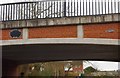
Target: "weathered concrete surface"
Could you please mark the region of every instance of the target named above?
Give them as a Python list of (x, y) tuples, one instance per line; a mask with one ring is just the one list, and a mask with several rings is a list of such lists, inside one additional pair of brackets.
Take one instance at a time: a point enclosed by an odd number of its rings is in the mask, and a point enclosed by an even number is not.
[(92, 16), (88, 16), (76, 17), (68, 17), (56, 18), (52, 18), (40, 19), (26, 20), (16, 21), (12, 21), (0, 22), (0, 28), (4, 29), (5, 28), (18, 28), (29, 27), (33, 27), (48, 26), (52, 26), (61, 25), (76, 24), (84, 24), (95, 23), (99, 23), (114, 22), (119, 22), (120, 21), (119, 17), (120, 19), (120, 14), (111, 14), (107, 15), (97, 15), (93, 16), (92, 14)]
[(120, 40), (116, 39), (107, 39), (93, 38), (46, 38), (38, 39), (40, 38), (36, 39), (38, 38), (34, 39), (27, 39), (25, 38), (21, 40), (2, 40), (2, 43), (0, 43), (0, 46), (11, 45), (23, 45), (30, 44), (28, 45), (37, 44), (96, 44), (96, 45), (98, 44), (105, 45), (103, 44), (108, 45), (116, 45), (116, 46), (120, 45), (119, 42)]

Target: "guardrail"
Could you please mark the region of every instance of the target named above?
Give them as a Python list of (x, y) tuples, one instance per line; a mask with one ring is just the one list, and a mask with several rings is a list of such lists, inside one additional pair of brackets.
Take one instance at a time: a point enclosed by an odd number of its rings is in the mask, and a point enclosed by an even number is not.
[(64, 1), (60, 0), (58, 1), (44, 1), (24, 2), (14, 3), (0, 4), (0, 21), (6, 21), (21, 20), (34, 19), (43, 18), (41, 19), (46, 18), (53, 18), (64, 17), (75, 16), (79, 16), (96, 15), (100, 15), (107, 14), (120, 13), (120, 0), (68, 0)]

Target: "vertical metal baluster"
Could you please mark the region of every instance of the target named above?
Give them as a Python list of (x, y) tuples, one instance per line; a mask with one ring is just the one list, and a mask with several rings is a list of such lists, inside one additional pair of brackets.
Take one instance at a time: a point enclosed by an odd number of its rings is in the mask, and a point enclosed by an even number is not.
[(3, 21), (3, 12), (2, 5), (0, 3), (1, 10), (1, 14), (0, 21)]
[(40, 6), (39, 10), (40, 18), (42, 18), (42, 11), (41, 13), (42, 9), (41, 8), (42, 2), (40, 0), (40, 4), (39, 2)]
[(84, 0), (83, 2), (83, 16), (84, 14)]
[(19, 3), (19, 20), (21, 19), (21, 13), (20, 15), (21, 12), (21, 8), (20, 7), (21, 7)]
[(53, 2), (51, 0), (51, 17), (52, 19), (52, 15), (53, 7)]
[(42, 14), (41, 11), (42, 11), (41, 6), (42, 2), (40, 0), (39, 5), (39, 14), (41, 19)]
[(1, 10), (1, 21), (3, 21), (3, 5), (0, 4)]
[(20, 9), (19, 14), (19, 18), (22, 19), (21, 17), (22, 13), (21, 15), (22, 11), (22, 4), (19, 4), (20, 7), (18, 8)]
[(44, 13), (45, 8), (44, 1), (43, 2), (43, 17), (42, 18), (46, 17), (45, 16), (45, 11)]
[(37, 12), (36, 14), (37, 10), (37, 2), (35, 2), (34, 5), (33, 9), (34, 7), (33, 16), (34, 14), (34, 19), (38, 18), (37, 17)]
[(92, 15), (94, 15), (94, 4), (93, 0), (92, 1)]
[(75, 0), (74, 3), (74, 17), (76, 12), (75, 9), (76, 9), (75, 4)]
[(105, 9), (104, 7), (105, 11), (105, 15), (107, 11), (106, 10), (107, 8), (106, 7), (107, 3), (106, 0), (105, 1)]
[(19, 21), (21, 18), (21, 4), (19, 4)]
[[(101, 5), (102, 15), (103, 13), (103, 0), (101, 1)], [(105, 8), (106, 10), (106, 7)]]
[(47, 16), (47, 12), (48, 10), (47, 5), (47, 1), (45, 1), (45, 19)]
[(70, 14), (72, 17), (72, 0), (71, 0), (70, 5)]
[(55, 16), (55, 10), (56, 12), (55, 8), (56, 10), (55, 5), (55, 0), (54, 3), (54, 18)]
[(112, 4), (112, 0), (110, 2), (111, 4), (111, 13), (113, 13), (113, 9), (112, 8), (113, 8)]
[(33, 2), (32, 4), (32, 20), (33, 18)]
[(71, 4), (70, 8), (71, 10), (71, 14), (70, 14), (72, 17), (72, 0), (71, 0)]
[(24, 19), (26, 19), (26, 15), (25, 12), (26, 6), (24, 2)]
[(118, 13), (120, 13), (120, 1), (118, 1)]
[(89, 15), (91, 14), (90, 11), (91, 12), (90, 8), (91, 10), (90, 6), (91, 8), (90, 3), (91, 5), (90, 1), (91, 0), (89, 0)]
[(78, 15), (78, 10), (79, 12), (78, 8), (79, 8), (78, 4), (78, 0), (77, 1), (77, 17)]
[(28, 19), (28, 3), (25, 5), (27, 5), (26, 10), (26, 19)]
[(3, 5), (3, 21), (6, 19), (4, 18), (5, 16), (5, 5)]
[(20, 21), (20, 3), (19, 6), (18, 18)]
[(100, 1), (98, 0), (98, 14), (100, 14)]
[(109, 3), (109, 0), (108, 1), (108, 15), (110, 11)]
[(49, 11), (49, 7), (48, 3), (50, 2), (46, 1), (46, 8), (47, 6), (46, 10), (47, 8), (46, 13), (48, 19), (49, 15), (49, 13), (48, 15)]
[(18, 4), (16, 4), (16, 20), (18, 20)]
[(104, 0), (104, 2), (103, 7), (104, 5), (103, 10), (103, 14), (106, 14), (106, 0)]
[(23, 4), (21, 4), (21, 21), (23, 18), (22, 19), (23, 12)]
[(81, 0), (80, 1), (80, 17), (81, 15)]
[(95, 0), (95, 16), (97, 13), (97, 4)]
[(6, 6), (6, 21), (7, 19), (7, 4)]
[(12, 19), (12, 3), (11, 6), (11, 15), (10, 13), (11, 17), (11, 21)]
[(22, 19), (25, 19), (25, 3), (23, 3), (24, 7), (24, 14), (23, 12), (24, 18)]
[(57, 3), (57, 14), (56, 12), (57, 16), (58, 18), (59, 11), (58, 4), (58, 0)]
[(3, 17), (2, 12), (2, 5), (0, 4), (1, 11), (0, 9), (1, 13), (0, 16), (1, 14), (0, 21), (2, 21), (2, 15)]
[(87, 14), (87, 8), (88, 10), (87, 5), (87, 0), (86, 3), (86, 16)]
[(61, 0), (60, 0), (59, 4), (60, 8), (60, 14), (59, 12), (60, 18), (62, 13), (61, 8)]
[(41, 8), (41, 0), (39, 3), (39, 18), (41, 18), (42, 14), (41, 16), (42, 12), (41, 14), (42, 9)]
[(37, 13), (36, 17), (38, 20), (38, 14), (39, 16), (38, 11), (38, 5), (39, 5), (37, 1), (36, 4), (36, 8), (37, 12), (36, 15)]
[(36, 9), (35, 11), (36, 5), (35, 1), (34, 3), (33, 1), (33, 19), (37, 17), (35, 17), (35, 13)]
[(98, 5), (98, 1), (100, 0), (96, 1), (96, 10), (97, 8), (96, 14), (98, 14), (99, 10)]
[(18, 4), (16, 4), (16, 20), (18, 20), (17, 16), (18, 16), (17, 8)]
[(68, 1), (68, 17), (69, 15), (70, 4), (69, 6), (70, 2)]
[(50, 16), (50, 12), (49, 12), (51, 7), (50, 6), (50, 1), (48, 1), (48, 8), (49, 6), (48, 13), (48, 19)]
[(31, 3), (32, 5), (31, 12), (32, 18), (30, 19), (33, 19), (33, 9), (34, 11), (33, 7), (33, 3)]
[(29, 20), (31, 17), (31, 12), (30, 14), (31, 7), (31, 3), (29, 3)]
[(37, 2), (35, 2), (34, 5), (34, 19), (38, 18), (37, 17)]
[(113, 13), (116, 13), (116, 0), (114, 0), (114, 10), (115, 12)]
[(15, 4), (13, 4), (13, 20), (15, 20)]
[(111, 1), (111, 13), (113, 13), (113, 5), (112, 0)]
[(8, 20), (11, 20), (9, 19), (10, 15), (10, 5), (8, 5)]
[(48, 18), (49, 16), (49, 9), (50, 11), (49, 0), (47, 4), (48, 6), (48, 12), (47, 10), (48, 14)]
[(21, 4), (19, 4), (19, 21), (21, 18)]
[(66, 0), (63, 2), (63, 9), (64, 15), (62, 16), (66, 17), (66, 12), (67, 14), (66, 9)]

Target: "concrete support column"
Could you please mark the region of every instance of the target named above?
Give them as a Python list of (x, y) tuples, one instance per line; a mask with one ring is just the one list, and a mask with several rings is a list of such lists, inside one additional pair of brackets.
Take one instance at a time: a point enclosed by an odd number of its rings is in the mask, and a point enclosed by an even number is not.
[[(0, 78), (2, 77), (2, 58), (1, 57), (2, 57), (1, 53), (2, 55), (2, 51), (0, 51), (0, 74)], [(1, 46), (0, 48), (1, 50)]]
[(82, 25), (77, 25), (77, 37), (79, 38), (83, 38), (84, 34), (83, 27)]
[(3, 78), (6, 77), (11, 77), (11, 76), (15, 78), (18, 76), (18, 70), (17, 72), (18, 65), (16, 61), (11, 60), (7, 60), (3, 59), (2, 68), (2, 74)]

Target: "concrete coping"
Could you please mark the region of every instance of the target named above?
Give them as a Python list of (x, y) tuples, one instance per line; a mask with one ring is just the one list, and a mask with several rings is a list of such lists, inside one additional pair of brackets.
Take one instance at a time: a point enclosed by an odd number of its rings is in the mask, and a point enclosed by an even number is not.
[(55, 26), (60, 25), (58, 26), (62, 25), (66, 25), (75, 24), (81, 25), (82, 24), (99, 23), (103, 23), (114, 22), (118, 22), (120, 21), (119, 17), (120, 19), (120, 14), (109, 14), (107, 15), (96, 15), (92, 16), (94, 15), (89, 16), (85, 16), (73, 17), (69, 17), (55, 18), (38, 19), (28, 20), (11, 21), (0, 22), (0, 29), (13, 28), (21, 28), (30, 27), (34, 27), (49, 26)]

